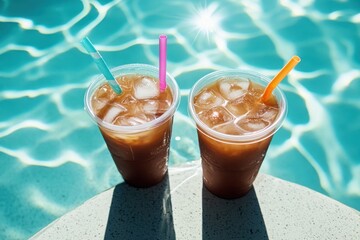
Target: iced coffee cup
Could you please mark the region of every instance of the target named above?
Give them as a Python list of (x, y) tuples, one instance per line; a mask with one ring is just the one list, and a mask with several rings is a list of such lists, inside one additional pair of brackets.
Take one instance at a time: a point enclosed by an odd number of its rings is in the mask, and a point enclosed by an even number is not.
[(179, 104), (179, 89), (175, 80), (170, 74), (166, 73), (167, 88), (163, 91), (159, 91), (159, 72), (158, 68), (148, 65), (138, 64), (131, 64), (115, 68), (111, 71), (122, 90), (122, 94), (116, 94), (109, 85), (103, 76), (97, 77), (90, 85), (85, 95), (85, 108), (91, 117), (97, 124), (118, 169), (125, 181), (129, 184), (136, 187), (149, 187), (161, 182), (167, 171), (172, 126), (174, 114)]
[(202, 163), (204, 186), (212, 193), (220, 197), (229, 199), (243, 196), (250, 190), (264, 159), (272, 137), (282, 124), (287, 112), (287, 104), (283, 93), (279, 88), (275, 89), (266, 104), (261, 101), (261, 96), (265, 88), (271, 79), (263, 75), (254, 72), (235, 70), (212, 72), (199, 80), (190, 91), (189, 100), (189, 112), (196, 123)]

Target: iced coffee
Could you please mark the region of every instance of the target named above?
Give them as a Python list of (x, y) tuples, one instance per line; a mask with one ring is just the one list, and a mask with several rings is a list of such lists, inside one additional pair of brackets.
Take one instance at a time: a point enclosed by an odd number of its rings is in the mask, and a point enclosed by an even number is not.
[(107, 82), (103, 79), (96, 79), (90, 86), (86, 95), (86, 107), (89, 113), (98, 124), (100, 130), (115, 163), (124, 180), (131, 185), (138, 187), (147, 187), (152, 186), (160, 182), (164, 177), (166, 173), (169, 154), (170, 142), (173, 116), (179, 103), (179, 89), (174, 79), (168, 74), (167, 79), (168, 85), (164, 92), (159, 90), (158, 69), (154, 67), (146, 65), (135, 64), (133, 65), (126, 65), (113, 70), (116, 79), (122, 89), (122, 93), (118, 95), (111, 88)]
[(224, 198), (235, 198), (245, 195), (250, 189), (257, 175), (265, 156), (273, 135), (280, 126), (286, 114), (286, 102), (283, 94), (278, 88), (274, 91), (274, 95), (265, 103), (260, 100), (265, 87), (270, 79), (257, 73), (230, 70), (212, 73), (202, 78), (195, 84), (190, 93), (189, 110), (197, 125), (203, 172), (203, 181), (206, 188), (215, 195)]

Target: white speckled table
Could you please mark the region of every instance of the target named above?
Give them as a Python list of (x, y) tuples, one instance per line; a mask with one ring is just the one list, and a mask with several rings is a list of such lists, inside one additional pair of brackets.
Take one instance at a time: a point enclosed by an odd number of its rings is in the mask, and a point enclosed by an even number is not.
[(168, 177), (161, 183), (156, 186), (146, 189), (137, 189), (121, 183), (89, 200), (79, 207), (63, 216), (36, 234), (32, 239), (166, 239), (296, 239), (360, 239), (360, 216), (359, 212), (325, 196), (304, 187), (263, 174), (259, 174), (252, 190), (244, 197), (234, 200), (225, 200), (216, 197), (203, 188), (199, 162), (194, 165), (190, 165), (179, 168), (170, 168)]

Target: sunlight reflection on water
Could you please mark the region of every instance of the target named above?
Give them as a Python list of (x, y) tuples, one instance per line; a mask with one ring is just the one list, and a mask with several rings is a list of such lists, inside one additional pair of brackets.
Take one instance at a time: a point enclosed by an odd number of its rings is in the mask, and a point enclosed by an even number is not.
[(2, 166), (0, 174), (0, 207), (0, 238), (27, 238), (59, 216), (77, 206), (90, 197), (121, 181), (97, 129), (83, 110), (83, 95), (92, 77), (98, 74), (96, 67), (78, 42), (87, 34), (111, 67), (129, 63), (142, 63), (158, 65), (157, 38), (159, 34), (168, 34), (168, 71), (176, 77), (182, 93), (181, 103), (175, 118), (172, 143), (170, 165), (174, 166), (199, 158), (195, 129), (187, 113), (187, 101), (188, 91), (199, 78), (212, 71), (229, 68), (238, 68), (256, 71), (272, 77), (292, 55), (298, 54), (303, 60), (281, 85), (289, 101), (289, 113), (283, 127), (275, 136), (262, 169), (266, 173), (307, 186), (360, 210), (360, 157), (357, 139), (360, 132), (360, 74), (359, 15), (360, 5), (358, 1), (267, 1), (191, 1), (120, 1), (44, 1), (31, 9), (32, 2), (0, 1), (0, 29), (3, 34), (0, 39), (0, 161)]

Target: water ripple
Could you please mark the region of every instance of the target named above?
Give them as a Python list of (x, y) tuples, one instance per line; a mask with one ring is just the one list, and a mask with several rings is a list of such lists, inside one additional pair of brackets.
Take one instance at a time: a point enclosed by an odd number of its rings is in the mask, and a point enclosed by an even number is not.
[[(212, 71), (233, 68), (257, 71), (272, 77), (291, 56), (296, 54), (302, 57), (302, 61), (281, 84), (289, 101), (289, 112), (283, 127), (275, 136), (261, 171), (304, 185), (360, 210), (360, 154), (357, 141), (360, 130), (360, 48), (359, 44), (360, 2), (356, 0), (343, 1), (285, 0), (253, 1), (249, 0), (203, 1), (184, 2), (180, 0), (128, 1), (115, 0), (81, 1), (40, 1), (35, 11), (28, 11), (30, 3), (20, 5), (15, 1), (3, 1), (0, 5), (0, 30), (5, 33), (0, 40), (0, 162), (5, 170), (0, 173), (0, 186), (1, 194), (0, 211), (8, 214), (0, 214), (0, 238), (13, 239), (27, 238), (40, 228), (90, 197), (119, 182), (120, 178), (97, 128), (83, 110), (83, 96), (86, 88), (93, 77), (99, 74), (97, 69), (79, 43), (80, 39), (88, 34), (111, 67), (134, 62), (158, 65), (158, 35), (168, 34), (168, 71), (175, 76), (181, 89), (181, 104), (175, 116), (170, 161), (171, 167), (200, 159), (194, 124), (187, 113), (187, 100), (190, 88), (199, 78)], [(32, 222), (24, 221), (23, 215), (36, 216)], [(52, 185), (58, 186), (63, 195), (59, 196)]]

